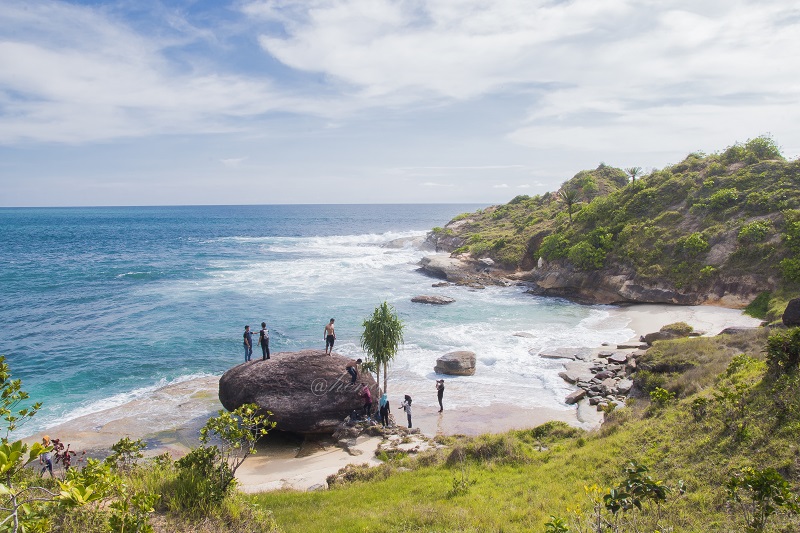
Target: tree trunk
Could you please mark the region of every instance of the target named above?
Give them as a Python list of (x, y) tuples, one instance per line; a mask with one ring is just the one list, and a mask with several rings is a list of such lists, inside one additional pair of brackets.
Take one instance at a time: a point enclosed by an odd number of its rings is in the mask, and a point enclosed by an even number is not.
[(384, 393), (387, 393), (387, 387), (388, 369), (388, 363), (384, 361)]

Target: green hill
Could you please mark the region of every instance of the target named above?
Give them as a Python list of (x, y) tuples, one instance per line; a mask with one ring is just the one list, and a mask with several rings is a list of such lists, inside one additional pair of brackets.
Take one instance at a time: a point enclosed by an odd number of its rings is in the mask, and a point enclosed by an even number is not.
[(765, 291), (795, 290), (800, 282), (800, 161), (786, 161), (771, 138), (759, 137), (712, 155), (692, 153), (679, 163), (631, 180), (626, 171), (601, 164), (597, 169), (579, 172), (557, 191), (539, 196), (518, 196), (506, 204), (459, 216), (442, 228), (435, 228), (429, 237), (438, 248), (469, 258), (491, 258), (506, 269), (524, 272), (522, 278), (532, 282), (541, 293), (600, 302), (660, 302), (686, 304), (712, 303), (741, 308)]

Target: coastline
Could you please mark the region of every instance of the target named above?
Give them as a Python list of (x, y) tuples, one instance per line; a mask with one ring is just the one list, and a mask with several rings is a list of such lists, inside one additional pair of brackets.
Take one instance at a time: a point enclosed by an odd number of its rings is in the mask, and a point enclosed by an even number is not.
[[(168, 385), (154, 392), (150, 397), (72, 420), (50, 428), (45, 433), (72, 445), (72, 450), (99, 457), (121, 438), (142, 439), (147, 443), (146, 457), (168, 452), (174, 457), (180, 457), (199, 444), (198, 438), (199, 430), (221, 407), (217, 396), (218, 376), (211, 376)], [(307, 448), (284, 438), (271, 439), (240, 467), (237, 473), (242, 491), (251, 492), (289, 488), (303, 491), (324, 486), (326, 477), (349, 464), (379, 464), (373, 453), (380, 441), (377, 436), (357, 442), (356, 451), (350, 453), (322, 440)], [(583, 404), (563, 409), (541, 408), (532, 409), (504, 403), (500, 393), (499, 401), (488, 407), (470, 407), (448, 410), (445, 394), (445, 412), (423, 407), (415, 409), (412, 422), (427, 437), (458, 434), (475, 435), (534, 427), (551, 420), (558, 420), (589, 430), (600, 427), (603, 414)], [(630, 340), (638, 342), (639, 336), (657, 331), (666, 324), (683, 321), (712, 337), (727, 327), (759, 325), (759, 321), (743, 315), (740, 310), (703, 306), (682, 307), (663, 304), (639, 304), (608, 309), (611, 320), (628, 320), (628, 328), (635, 332)], [(406, 422), (404, 414), (396, 408), (394, 412), (398, 424)], [(39, 440), (41, 433), (25, 440)]]

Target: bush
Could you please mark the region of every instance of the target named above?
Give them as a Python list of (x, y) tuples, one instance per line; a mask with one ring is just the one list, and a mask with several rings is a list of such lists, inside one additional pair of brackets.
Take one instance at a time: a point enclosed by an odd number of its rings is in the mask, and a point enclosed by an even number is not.
[(695, 232), (688, 236), (680, 239), (679, 238), (677, 243), (680, 250), (686, 255), (690, 257), (695, 257), (707, 251), (710, 246), (700, 233)]
[(739, 197), (739, 193), (737, 189), (733, 188), (725, 188), (727, 189), (722, 189), (711, 195), (708, 200), (709, 207), (713, 209), (723, 209), (732, 205), (738, 201)]
[(774, 372), (791, 372), (795, 371), (800, 363), (800, 328), (793, 328), (785, 332), (777, 332), (769, 337), (767, 343), (767, 362), (770, 369)]
[(606, 252), (593, 246), (588, 241), (583, 241), (570, 248), (567, 255), (568, 259), (577, 267), (582, 270), (594, 270), (602, 268), (606, 257)]
[(758, 220), (746, 225), (742, 227), (738, 234), (738, 241), (745, 243), (752, 243), (763, 242), (772, 229), (772, 223), (768, 220)]
[(539, 255), (547, 260), (552, 260), (566, 257), (569, 246), (569, 242), (567, 238), (561, 234), (555, 233), (544, 238), (539, 248)]

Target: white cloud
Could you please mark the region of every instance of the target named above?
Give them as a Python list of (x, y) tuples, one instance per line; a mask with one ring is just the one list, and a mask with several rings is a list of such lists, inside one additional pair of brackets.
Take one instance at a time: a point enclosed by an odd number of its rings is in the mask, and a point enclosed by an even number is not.
[(504, 183), (503, 184), (499, 184), (493, 185), (493, 188), (500, 188), (504, 189), (509, 188), (509, 185)]
[(225, 166), (231, 168), (236, 168), (240, 167), (241, 163), (247, 159), (247, 157), (241, 157), (239, 158), (234, 158), (220, 159), (220, 162)]

